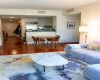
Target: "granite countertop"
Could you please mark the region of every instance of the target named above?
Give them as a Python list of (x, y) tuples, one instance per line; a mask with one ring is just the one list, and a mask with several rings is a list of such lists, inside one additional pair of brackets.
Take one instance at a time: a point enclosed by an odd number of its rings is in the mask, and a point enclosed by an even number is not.
[(44, 31), (40, 30), (42, 31), (30, 30), (31, 31), (26, 30), (26, 32), (57, 32), (55, 31)]

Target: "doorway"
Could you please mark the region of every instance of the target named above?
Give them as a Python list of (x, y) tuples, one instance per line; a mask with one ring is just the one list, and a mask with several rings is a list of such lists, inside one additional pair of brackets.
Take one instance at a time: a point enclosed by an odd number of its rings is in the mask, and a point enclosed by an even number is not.
[[(11, 45), (16, 44), (17, 44), (19, 40), (20, 38), (21, 40), (20, 36), (21, 38), (20, 34), (21, 36), (21, 32), (18, 34), (15, 33), (15, 32), (18, 27), (18, 25), (20, 25), (20, 19), (1, 19), (2, 28), (3, 38), (3, 44), (9, 43), (10, 45), (13, 44)], [(22, 27), (20, 27), (20, 28), (21, 28)], [(21, 31), (21, 30), (20, 29), (20, 31)], [(18, 36), (18, 37), (17, 38), (17, 36)]]

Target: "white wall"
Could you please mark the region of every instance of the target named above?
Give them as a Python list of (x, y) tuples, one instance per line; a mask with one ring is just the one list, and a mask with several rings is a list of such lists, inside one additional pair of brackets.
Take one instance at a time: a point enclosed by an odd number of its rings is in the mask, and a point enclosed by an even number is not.
[[(85, 5), (75, 8), (74, 7), (74, 11), (69, 13), (68, 13), (64, 11), (64, 15), (69, 15), (77, 13), (81, 13), (81, 25), (84, 26), (89, 26), (94, 29), (95, 27), (95, 29), (99, 27), (100, 29), (100, 1), (99, 1)], [(100, 36), (100, 31), (98, 31), (92, 30), (91, 32), (91, 29), (88, 33), (87, 43), (96, 42), (94, 41), (99, 41), (100, 43), (100, 37), (99, 34)], [(85, 36), (86, 33), (80, 33), (80, 43), (83, 44), (84, 44), (84, 40)]]
[[(57, 26), (59, 25), (59, 27), (57, 27), (57, 34), (61, 36), (61, 40), (59, 41), (64, 42), (78, 42), (79, 40), (79, 32), (78, 28), (79, 30), (80, 20), (80, 15), (75, 15), (71, 16), (57, 16), (57, 23), (58, 21)], [(68, 29), (67, 26), (67, 22), (75, 22), (75, 28), (73, 29)], [(62, 24), (61, 25), (61, 23), (62, 23)]]
[(51, 18), (38, 18), (38, 25), (39, 27), (46, 26), (53, 26), (53, 19)]
[(56, 29), (57, 19), (55, 15), (53, 18), (53, 28)]
[[(63, 16), (62, 10), (39, 10), (25, 9), (0, 9), (0, 15), (18, 15), (22, 16), (20, 15), (27, 16), (55, 16), (57, 20), (56, 21), (56, 27), (57, 31), (56, 34), (61, 36), (60, 41), (61, 42), (78, 42), (78, 38), (79, 34), (78, 33), (78, 29), (77, 31), (79, 24), (79, 20), (80, 20), (78, 16), (75, 15), (71, 17), (72, 16)], [(69, 23), (69, 21), (73, 22), (74, 20), (76, 23), (76, 28), (74, 29), (67, 29), (67, 20)], [(23, 28), (22, 27), (23, 32), (22, 30), (22, 36), (24, 34), (25, 24), (23, 24), (23, 22), (20, 23), (24, 26), (22, 26)], [(37, 12), (40, 11), (45, 11), (45, 14), (41, 14)], [(21, 21), (25, 21), (23, 19)]]
[(36, 18), (21, 18), (21, 32), (22, 40), (25, 35), (26, 25), (27, 22), (38, 22), (38, 19)]
[(2, 30), (1, 19), (0, 20), (0, 46), (2, 46), (3, 40)]
[(36, 18), (23, 18), (25, 22), (25, 23), (30, 22), (38, 22), (38, 19)]
[(25, 25), (26, 25), (24, 20), (23, 17), (20, 21), (21, 27), (21, 34), (22, 40), (25, 35)]
[(8, 36), (15, 36), (17, 35), (13, 33), (16, 29), (18, 25), (18, 21), (11, 21), (13, 22), (7, 21), (2, 21), (2, 30), (8, 33)]

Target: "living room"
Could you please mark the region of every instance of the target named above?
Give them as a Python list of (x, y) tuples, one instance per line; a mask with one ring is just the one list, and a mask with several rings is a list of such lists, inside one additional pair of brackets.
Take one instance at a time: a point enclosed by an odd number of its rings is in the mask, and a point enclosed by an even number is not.
[[(98, 0), (84, 1), (85, 0), (77, 1), (71, 1), (73, 0), (67, 1), (63, 0), (63, 4), (62, 1), (61, 1), (56, 2), (56, 0), (53, 2), (46, 1), (42, 4), (36, 0), (36, 3), (34, 1), (29, 4), (33, 5), (33, 2), (38, 5), (38, 6), (27, 6), (29, 5), (26, 0), (24, 4), (18, 5), (20, 6), (12, 5), (8, 2), (4, 1), (7, 5), (2, 4), (0, 7), (1, 7), (0, 12), (0, 48), (0, 79), (3, 80), (99, 80), (100, 78), (100, 57), (99, 53), (100, 49), (99, 42), (100, 41), (99, 36), (100, 36), (99, 29), (100, 22), (99, 21), (100, 9), (99, 11), (100, 5), (100, 1)], [(53, 20), (53, 27), (55, 27), (55, 31), (53, 33), (56, 35), (51, 36), (51, 34), (48, 30), (45, 35), (44, 33), (34, 32), (32, 35), (30, 32), (26, 32), (26, 36), (25, 34), (26, 28), (25, 18), (29, 19), (35, 17), (33, 16), (38, 17), (36, 16), (42, 17), (46, 16), (47, 17), (55, 17)], [(1, 16), (4, 16), (9, 19), (9, 17), (14, 17), (15, 19), (18, 17), (22, 17), (20, 18), (21, 26), (21, 37), (20, 37), (23, 42), (23, 43), (15, 45), (16, 40), (14, 39), (8, 38), (8, 42), (3, 41), (2, 28), (2, 19), (5, 19)], [(44, 41), (43, 44), (46, 44), (42, 46), (42, 41), (38, 44), (34, 45), (35, 43), (32, 39), (34, 35), (35, 39), (37, 36), (39, 39), (39, 41), (43, 40), (49, 40), (46, 38), (52, 38), (50, 43), (47, 43), (47, 41)], [(57, 36), (61, 36), (60, 37), (58, 41), (58, 45), (55, 41)], [(13, 4), (17, 4), (20, 2), (16, 1), (16, 2), (12, 1)], [(26, 39), (26, 38), (31, 35), (31, 41), (30, 39)], [(66, 6), (62, 6), (64, 5), (68, 5)]]
[[(16, 46), (17, 41), (16, 37), (10, 37), (12, 38), (8, 37), (9, 38), (4, 41), (3, 40), (5, 39), (1, 38), (1, 39), (3, 46), (4, 44), (4, 48), (0, 49), (0, 53), (4, 55), (11, 54), (15, 53), (16, 50), (16, 54), (32, 53), (33, 52), (40, 52), (43, 51), (42, 52), (46, 50), (46, 51), (50, 52), (50, 50), (53, 51), (57, 51), (64, 50), (64, 48), (62, 46), (65, 46), (62, 44), (69, 43), (78, 43), (79, 41), (79, 32), (78, 28), (79, 30), (80, 20), (80, 14), (76, 14), (69, 16), (71, 15), (67, 16), (63, 16), (62, 14), (63, 14), (61, 10), (55, 10), (51, 11), (53, 10), (46, 11), (48, 10), (44, 10), (45, 12), (45, 14), (41, 14), (37, 12), (40, 11), (41, 13), (41, 10), (26, 10), (26, 13), (25, 11), (24, 13), (25, 9), (22, 9), (22, 14), (20, 14), (19, 9), (16, 9), (18, 13), (16, 17), (16, 15), (11, 16), (13, 15), (7, 15), (10, 13), (5, 14), (5, 16), (3, 15), (1, 15), (1, 24), (2, 26), (0, 27), (3, 27), (2, 20), (5, 19), (3, 20), (7, 19), (9, 23), (9, 19), (10, 20), (12, 19), (9, 17), (14, 17), (12, 22), (14, 22), (15, 19), (20, 19), (21, 31), (21, 39), (23, 40), (25, 38), (27, 42), (28, 45), (26, 46), (27, 45), (22, 45), (23, 47), (19, 49), (20, 48), (17, 48), (19, 45)], [(40, 48), (39, 47), (38, 50), (36, 50), (34, 50), (38, 48), (34, 48), (33, 46), (34, 42), (33, 41), (32, 36), (41, 36), (39, 37), (45, 36), (43, 37), (50, 36), (57, 36), (55, 35), (60, 35), (59, 43), (61, 43), (61, 46), (58, 47), (60, 48), (56, 48), (52, 47), (55, 49), (49, 49), (46, 47), (40, 49)], [(45, 31), (39, 32), (41, 31), (35, 32), (37, 31), (30, 32), (32, 31), (27, 31), (27, 23), (31, 22), (35, 22), (34, 21), (39, 23), (37, 23), (38, 29), (41, 23), (42, 23), (43, 26), (44, 22), (46, 23), (46, 26), (51, 25), (54, 27), (55, 27), (55, 31), (47, 31), (43, 32)], [(75, 24), (74, 28), (70, 29), (71, 28), (67, 28), (68, 22), (71, 22)], [(50, 19), (50, 18), (54, 19), (51, 21), (49, 20), (49, 24), (47, 24), (47, 22), (48, 18)], [(12, 14), (14, 14), (17, 12), (13, 11), (15, 9), (8, 9), (15, 13)], [(30, 16), (30, 14), (28, 15), (27, 13), (30, 11), (30, 12), (34, 11), (33, 12)], [(11, 31), (11, 27), (10, 29), (9, 27), (8, 31)], [(45, 19), (41, 20), (43, 18), (47, 18), (45, 21)], [(37, 13), (37, 15), (33, 14), (33, 13)], [(71, 34), (72, 35), (69, 35), (67, 34)], [(25, 41), (22, 42), (26, 43)], [(39, 51), (39, 49), (41, 50), (42, 51)], [(12, 34), (16, 35), (14, 33)], [(31, 49), (31, 50), (28, 49), (32, 48)], [(17, 27), (16, 25), (15, 27)], [(26, 33), (26, 37), (25, 35)], [(10, 36), (9, 34), (8, 36)], [(67, 37), (65, 36), (67, 35)], [(10, 44), (10, 48), (9, 46)], [(10, 22), (11, 24), (11, 21)], [(13, 32), (15, 31), (12, 31)], [(10, 41), (12, 42), (9, 42)]]

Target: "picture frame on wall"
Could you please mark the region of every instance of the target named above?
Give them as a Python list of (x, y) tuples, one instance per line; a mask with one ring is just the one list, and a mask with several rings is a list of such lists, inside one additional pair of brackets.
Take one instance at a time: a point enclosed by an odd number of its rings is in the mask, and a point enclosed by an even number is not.
[(70, 29), (74, 29), (75, 27), (75, 22), (67, 22), (67, 28)]

